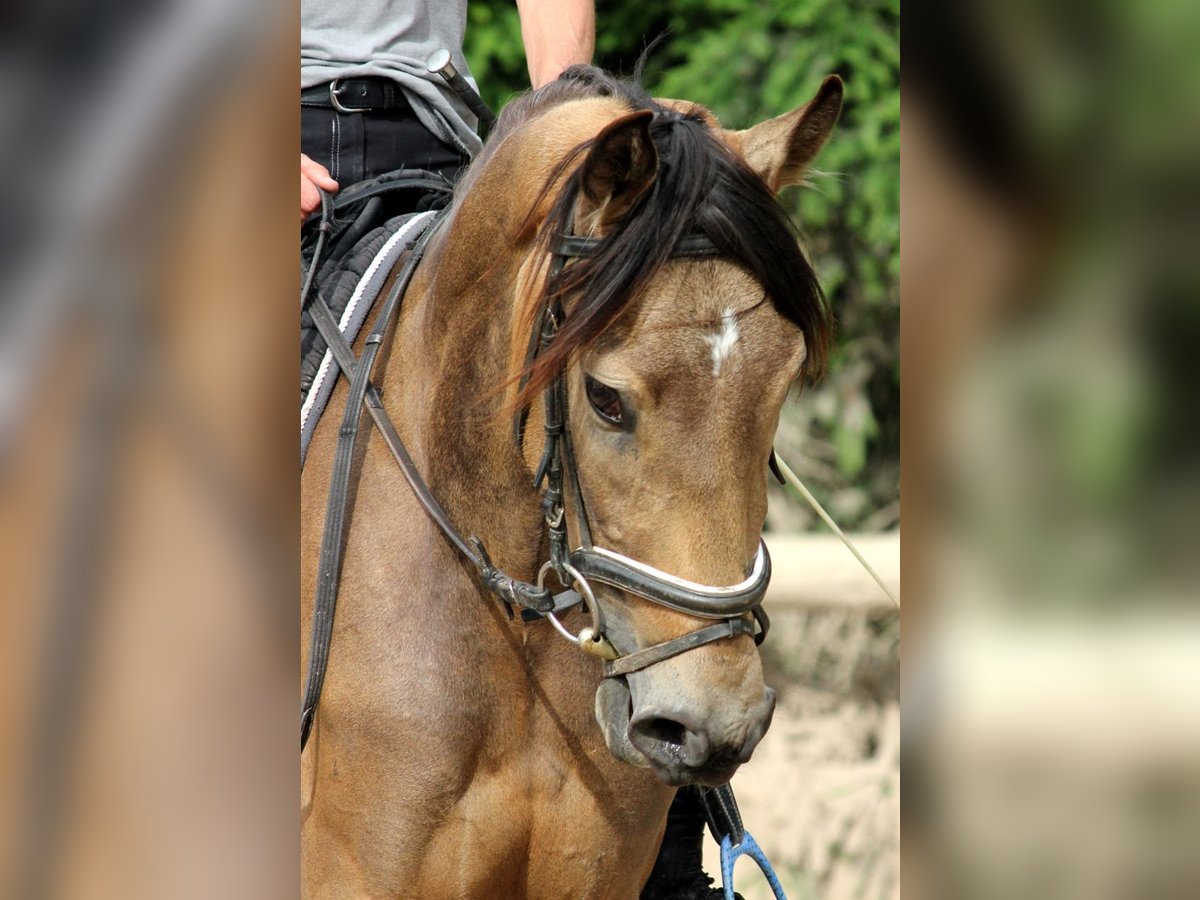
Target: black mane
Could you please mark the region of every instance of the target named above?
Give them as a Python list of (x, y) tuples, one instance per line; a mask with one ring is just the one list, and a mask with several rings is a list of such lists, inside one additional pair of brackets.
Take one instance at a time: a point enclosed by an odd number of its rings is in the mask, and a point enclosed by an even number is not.
[[(825, 298), (810, 263), (798, 245), (798, 235), (790, 219), (761, 178), (712, 132), (701, 108), (684, 112), (657, 104), (638, 84), (619, 80), (592, 66), (573, 66), (556, 81), (511, 102), (504, 109), (488, 147), (534, 115), (569, 100), (591, 97), (614, 97), (635, 110), (650, 109), (654, 114), (649, 130), (659, 157), (658, 175), (620, 224), (604, 237), (597, 256), (575, 261), (547, 285), (544, 300), (575, 298), (568, 319), (550, 347), (531, 366), (525, 392), (526, 398), (552, 378), (573, 352), (585, 346), (608, 327), (670, 257), (681, 235), (701, 231), (720, 249), (721, 256), (739, 265), (763, 286), (765, 297), (779, 313), (803, 330), (808, 351), (803, 374), (810, 379), (819, 377), (825, 365), (831, 333), (831, 318)], [(546, 250), (557, 235), (570, 233), (580, 185), (579, 166), (560, 191), (537, 237)], [(552, 186), (592, 146), (590, 140), (576, 147), (559, 165), (546, 183)]]

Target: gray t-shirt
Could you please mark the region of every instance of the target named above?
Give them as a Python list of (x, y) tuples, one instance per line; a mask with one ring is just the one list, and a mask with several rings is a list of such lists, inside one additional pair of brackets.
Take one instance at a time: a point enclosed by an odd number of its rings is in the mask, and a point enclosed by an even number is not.
[(475, 117), (439, 76), (427, 73), (424, 62), (434, 50), (447, 48), (458, 71), (471, 80), (462, 49), (467, 19), (466, 0), (301, 0), (301, 89), (338, 79), (365, 76), (383, 76), (400, 83), (422, 124), (445, 143), (472, 156), (481, 148)]

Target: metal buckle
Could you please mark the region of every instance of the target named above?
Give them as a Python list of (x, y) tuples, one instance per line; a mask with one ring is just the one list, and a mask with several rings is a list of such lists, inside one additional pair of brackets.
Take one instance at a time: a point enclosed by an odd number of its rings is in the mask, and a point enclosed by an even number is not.
[(342, 104), (338, 95), (339, 79), (335, 79), (330, 82), (329, 89), (329, 96), (332, 107), (341, 114), (348, 114), (361, 111), (362, 110), (352, 109), (347, 107)]

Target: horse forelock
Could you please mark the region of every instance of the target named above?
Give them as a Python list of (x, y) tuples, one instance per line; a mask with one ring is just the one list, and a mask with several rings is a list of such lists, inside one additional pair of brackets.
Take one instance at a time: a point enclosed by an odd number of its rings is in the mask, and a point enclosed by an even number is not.
[[(557, 276), (547, 280), (542, 265), (527, 268), (539, 276), (526, 278), (517, 307), (518, 330), (530, 327), (536, 310), (557, 298), (569, 306), (569, 318), (551, 346), (523, 371), (527, 384), (515, 403), (523, 406), (578, 353), (605, 331), (648, 285), (669, 259), (679, 238), (689, 232), (704, 232), (724, 256), (756, 280), (778, 313), (801, 328), (809, 351), (802, 375), (815, 379), (823, 370), (831, 329), (828, 307), (812, 267), (798, 243), (796, 229), (765, 183), (720, 137), (715, 118), (703, 106), (679, 101), (655, 101), (637, 84), (619, 80), (593, 67), (573, 66), (560, 79), (507, 105), (480, 161), (484, 161), (507, 136), (572, 101), (605, 97), (617, 101), (613, 115), (644, 108), (654, 112), (649, 131), (659, 159), (658, 175), (626, 216), (604, 235), (597, 255), (573, 261)], [(583, 161), (592, 145), (594, 134), (574, 146), (552, 168), (525, 226), (534, 235), (534, 254), (545, 260), (555, 237), (573, 231)], [(515, 358), (519, 372), (528, 331), (514, 336)], [(538, 122), (539, 131), (550, 124)]]

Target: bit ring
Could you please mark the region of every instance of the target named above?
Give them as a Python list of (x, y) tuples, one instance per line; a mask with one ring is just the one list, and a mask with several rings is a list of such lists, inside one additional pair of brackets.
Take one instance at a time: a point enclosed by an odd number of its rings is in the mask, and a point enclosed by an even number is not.
[[(579, 591), (592, 618), (592, 632), (594, 640), (599, 640), (604, 637), (603, 618), (590, 583), (571, 563), (563, 563), (561, 571), (554, 569), (560, 576), (564, 572), (570, 577), (573, 587)], [(573, 643), (580, 644), (580, 638), (572, 634), (562, 625), (553, 612), (547, 612), (546, 615), (558, 632)], [(538, 590), (544, 590), (545, 573), (555, 568), (552, 561), (546, 561), (539, 571), (537, 582)]]

